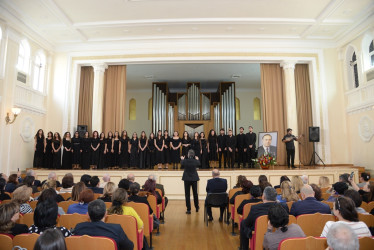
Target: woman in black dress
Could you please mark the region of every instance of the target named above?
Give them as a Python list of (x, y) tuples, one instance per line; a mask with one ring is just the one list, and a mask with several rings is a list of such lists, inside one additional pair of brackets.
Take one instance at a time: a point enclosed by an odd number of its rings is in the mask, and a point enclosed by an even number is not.
[(148, 142), (147, 137), (144, 131), (142, 131), (141, 134), (139, 141), (139, 168), (141, 169), (145, 169), (146, 167), (146, 162), (147, 156), (146, 158), (147, 152), (146, 148), (147, 150)]
[(208, 150), (207, 141), (205, 137), (205, 133), (203, 132), (200, 133), (201, 151), (201, 168), (204, 169), (209, 168)]
[(208, 140), (208, 156), (210, 164), (213, 168), (216, 166), (218, 159), (218, 143), (216, 133), (212, 128), (209, 133)]
[(53, 168), (56, 169), (61, 169), (61, 152), (62, 142), (60, 134), (57, 132), (55, 132), (52, 142), (53, 158)]
[(78, 131), (75, 131), (74, 136), (72, 139), (72, 148), (73, 160), (72, 158), (73, 169), (78, 169), (81, 161), (81, 151), (82, 153), (80, 142), (81, 144), (81, 139)]
[(121, 145), (121, 142), (119, 136), (119, 132), (117, 131), (115, 131), (112, 145), (112, 149), (113, 157), (114, 167), (115, 169), (119, 169), (119, 162), (121, 150), (120, 152)]
[(102, 169), (106, 168), (106, 141), (105, 134), (102, 132), (100, 135), (99, 143), (100, 141), (99, 150), (99, 158), (98, 169)]
[(189, 136), (187, 131), (184, 131), (183, 136), (181, 141), (182, 143), (182, 156), (187, 157), (188, 151), (190, 149), (191, 145), (191, 140)]
[(99, 136), (97, 131), (94, 131), (93, 134), (93, 136), (91, 140), (91, 146), (90, 144), (91, 152), (91, 161), (92, 169), (97, 169), (99, 163), (100, 153), (99, 146), (100, 148), (100, 141)]
[(178, 165), (180, 162), (180, 154), (181, 140), (177, 131), (174, 131), (173, 136), (171, 139), (170, 145), (171, 153), (171, 161), (173, 165), (173, 169), (178, 169)]
[(106, 142), (106, 158), (107, 156), (106, 163), (108, 168), (112, 168), (114, 166), (114, 162), (112, 149), (113, 139), (113, 134), (110, 130), (108, 133), (108, 136)]
[(138, 164), (139, 160), (138, 162), (139, 143), (138, 137), (136, 132), (134, 132), (130, 141), (129, 151), (130, 155), (130, 168), (137, 168)]
[(163, 135), (164, 141), (164, 157), (165, 169), (168, 169), (168, 165), (171, 163), (171, 159), (170, 154), (171, 153), (170, 146), (171, 139), (168, 134), (168, 130), (164, 130), (164, 137)]
[(62, 164), (62, 168), (65, 169), (72, 169), (72, 141), (70, 132), (65, 132), (63, 139), (63, 149)]
[(155, 150), (156, 150), (154, 141), (155, 141), (154, 133), (152, 131), (149, 136), (148, 142), (147, 153), (147, 166), (149, 169), (153, 169), (155, 164)]
[(201, 156), (201, 144), (199, 134), (200, 133), (196, 132), (194, 133), (194, 137), (191, 141), (191, 149), (193, 149), (195, 153), (195, 156), (199, 158), (200, 161), (201, 159), (200, 160)]
[(126, 129), (125, 131), (122, 131), (120, 140), (121, 142), (121, 147), (120, 151), (121, 151), (119, 160), (120, 168), (128, 168), (129, 166), (129, 151), (128, 153), (129, 145), (129, 140)]
[(162, 164), (164, 164), (164, 152), (163, 152), (165, 144), (164, 138), (162, 136), (162, 132), (160, 129), (157, 134), (157, 136), (155, 140), (154, 139), (154, 144), (156, 149), (155, 158), (155, 162), (158, 166), (158, 169), (162, 169)]
[(90, 158), (91, 148), (91, 138), (89, 138), (89, 132), (86, 131), (81, 141), (81, 163), (82, 169), (88, 169), (90, 168), (91, 156)]
[(47, 138), (45, 140), (45, 146), (44, 153), (45, 151), (44, 160), (44, 168), (48, 169), (52, 169), (53, 167), (53, 150), (52, 148), (53, 134), (50, 130), (47, 134)]
[(45, 140), (44, 133), (42, 129), (39, 129), (34, 137), (34, 154), (33, 167), (36, 168), (43, 168), (44, 155), (45, 151)]

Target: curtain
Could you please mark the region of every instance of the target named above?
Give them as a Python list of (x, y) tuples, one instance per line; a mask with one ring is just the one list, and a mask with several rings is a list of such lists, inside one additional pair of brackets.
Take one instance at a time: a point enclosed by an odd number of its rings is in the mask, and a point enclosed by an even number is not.
[[(263, 112), (263, 125), (264, 131), (269, 132), (275, 131), (278, 132), (277, 153), (277, 161), (279, 165), (286, 165), (286, 151), (284, 143), (283, 144), (281, 140), (286, 129), (286, 113), (284, 93), (284, 87), (283, 71), (279, 64), (261, 64), (261, 86), (262, 96), (263, 106), (262, 104)], [(263, 138), (259, 138), (260, 141)]]
[(299, 134), (303, 134), (305, 136), (300, 141), (299, 147), (300, 155), (300, 160), (302, 164), (309, 164), (310, 159), (313, 152), (313, 144), (309, 142), (309, 127), (313, 126), (312, 115), (311, 99), (310, 82), (308, 64), (296, 64), (295, 69), (295, 79), (297, 111), (298, 123), (298, 130)]
[(78, 125), (87, 125), (88, 130), (91, 134), (92, 126), (92, 116), (93, 96), (94, 76), (94, 72), (93, 67), (89, 66), (83, 66), (82, 68), (81, 66), (80, 85), (79, 95), (78, 112)]
[(120, 131), (124, 130), (125, 126), (125, 112), (126, 86), (126, 65), (114, 65), (108, 67), (105, 72), (104, 81), (104, 94), (103, 117), (103, 130), (106, 134), (110, 131)]

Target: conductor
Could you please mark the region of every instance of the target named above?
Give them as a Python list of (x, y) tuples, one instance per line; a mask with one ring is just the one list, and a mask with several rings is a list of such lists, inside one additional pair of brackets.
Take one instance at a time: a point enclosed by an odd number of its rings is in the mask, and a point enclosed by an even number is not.
[(186, 205), (187, 209), (186, 214), (191, 214), (190, 192), (190, 187), (192, 187), (194, 202), (195, 207), (197, 213), (199, 209), (199, 203), (197, 191), (197, 182), (199, 181), (199, 177), (197, 172), (197, 168), (200, 166), (200, 162), (197, 156), (196, 158), (194, 150), (190, 149), (187, 154), (187, 158), (186, 160), (184, 156), (181, 157), (181, 165), (184, 169), (182, 180), (184, 181), (185, 197)]

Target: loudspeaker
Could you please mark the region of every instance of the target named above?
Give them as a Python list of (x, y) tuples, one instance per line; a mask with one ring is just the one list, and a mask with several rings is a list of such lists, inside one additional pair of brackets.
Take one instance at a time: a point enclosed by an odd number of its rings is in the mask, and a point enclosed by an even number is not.
[(80, 137), (84, 137), (84, 135), (87, 130), (87, 125), (77, 125), (77, 130), (79, 133)]
[(309, 142), (319, 142), (320, 140), (320, 128), (318, 127), (309, 127)]

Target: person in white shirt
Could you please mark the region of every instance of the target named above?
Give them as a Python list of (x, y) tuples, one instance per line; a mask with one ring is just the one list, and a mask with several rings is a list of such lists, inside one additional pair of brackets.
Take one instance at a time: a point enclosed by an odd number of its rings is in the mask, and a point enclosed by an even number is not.
[(103, 182), (100, 183), (100, 188), (104, 188), (107, 183), (111, 181), (111, 178), (109, 174), (104, 174), (102, 178)]

